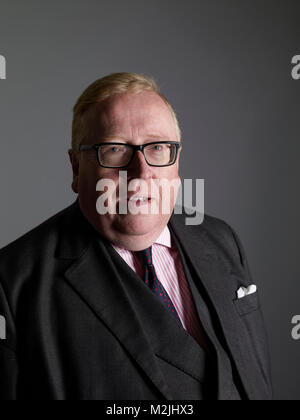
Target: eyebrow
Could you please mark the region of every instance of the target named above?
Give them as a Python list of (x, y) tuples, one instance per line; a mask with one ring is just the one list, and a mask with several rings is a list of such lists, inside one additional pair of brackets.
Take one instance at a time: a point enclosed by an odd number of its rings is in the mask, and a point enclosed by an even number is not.
[[(122, 140), (126, 143), (128, 143), (131, 141), (126, 138), (127, 137), (115, 135), (110, 135), (112, 136), (103, 136), (101, 139), (101, 141), (117, 141)], [(167, 141), (169, 140), (167, 137), (159, 135), (154, 134), (150, 134), (146, 136), (145, 137), (147, 142), (147, 139), (162, 141)]]

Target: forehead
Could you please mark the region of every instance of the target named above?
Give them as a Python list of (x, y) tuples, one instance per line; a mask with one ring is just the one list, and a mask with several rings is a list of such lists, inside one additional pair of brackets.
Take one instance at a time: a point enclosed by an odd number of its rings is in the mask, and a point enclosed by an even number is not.
[(151, 135), (165, 137), (175, 138), (175, 126), (173, 117), (170, 110), (167, 105), (159, 95), (154, 92), (143, 92), (139, 93), (128, 93), (112, 97), (101, 103), (96, 106), (95, 112), (94, 116), (96, 120), (97, 130), (102, 135), (122, 135), (130, 138), (134, 137)]

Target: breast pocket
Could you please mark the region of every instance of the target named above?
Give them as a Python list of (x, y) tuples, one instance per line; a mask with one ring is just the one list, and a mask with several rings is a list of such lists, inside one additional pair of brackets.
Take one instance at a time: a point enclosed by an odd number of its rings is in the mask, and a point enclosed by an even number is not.
[(256, 292), (243, 298), (234, 300), (233, 302), (236, 309), (240, 316), (244, 316), (253, 312), (259, 309), (260, 307), (258, 293)]

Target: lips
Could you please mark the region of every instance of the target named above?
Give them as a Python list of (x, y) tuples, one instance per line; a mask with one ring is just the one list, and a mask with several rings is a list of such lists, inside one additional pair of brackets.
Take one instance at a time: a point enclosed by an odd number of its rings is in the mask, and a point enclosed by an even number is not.
[(119, 197), (119, 201), (123, 202), (124, 201), (132, 201), (130, 202), (137, 201), (146, 202), (146, 201), (150, 202), (156, 199), (150, 195), (145, 194), (145, 195), (138, 193), (134, 192), (136, 193), (131, 193), (126, 197)]
[(151, 197), (136, 195), (135, 196), (128, 197), (130, 198), (119, 199), (119, 204), (122, 203), (127, 203), (127, 205), (133, 205), (138, 207), (143, 206), (152, 206), (155, 200), (155, 198)]
[(153, 199), (151, 197), (135, 196), (130, 197), (132, 198), (128, 198), (127, 202), (135, 205), (139, 207), (140, 206), (147, 206), (152, 205), (152, 203)]
[(126, 200), (131, 201), (143, 201), (141, 202), (151, 201), (152, 198), (151, 197), (143, 196), (133, 196), (129, 198)]

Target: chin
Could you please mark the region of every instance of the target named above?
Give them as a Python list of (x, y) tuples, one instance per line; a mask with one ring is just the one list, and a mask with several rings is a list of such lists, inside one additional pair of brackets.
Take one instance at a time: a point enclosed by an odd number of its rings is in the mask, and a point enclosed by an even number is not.
[(124, 215), (119, 217), (117, 223), (120, 231), (126, 234), (137, 235), (145, 235), (152, 232), (160, 226), (162, 222), (161, 220), (161, 216), (157, 215), (145, 215), (141, 214), (133, 215), (127, 214), (129, 215)]

